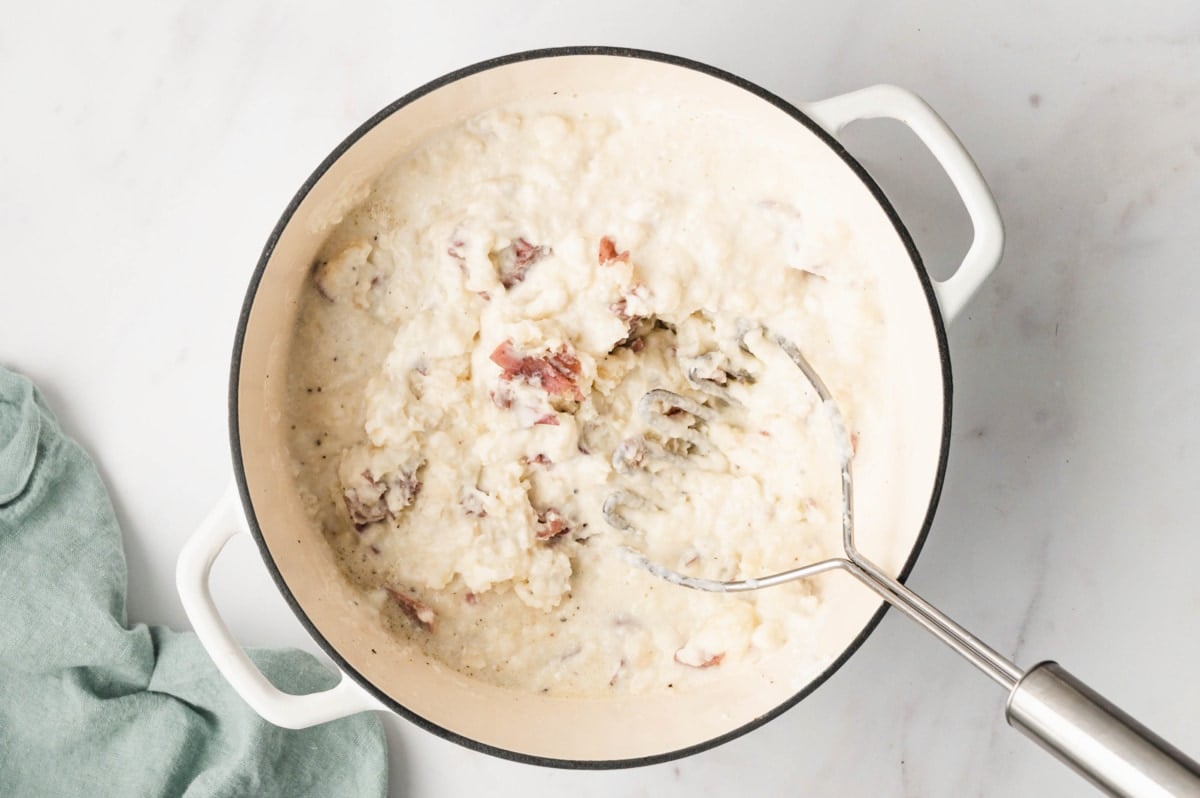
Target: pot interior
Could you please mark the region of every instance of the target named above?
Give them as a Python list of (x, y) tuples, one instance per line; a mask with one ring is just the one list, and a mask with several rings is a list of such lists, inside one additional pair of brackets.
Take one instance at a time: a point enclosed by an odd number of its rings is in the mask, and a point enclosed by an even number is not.
[(812, 164), (813, 183), (844, 222), (859, 249), (878, 272), (886, 329), (883, 387), (888, 407), (877, 417), (862, 420), (863, 446), (854, 462), (858, 547), (896, 575), (917, 547), (938, 485), (946, 431), (946, 372), (932, 300), (896, 223), (837, 148), (782, 108), (735, 83), (675, 62), (613, 54), (566, 54), (511, 61), (456, 77), (396, 108), (348, 144), (291, 208), (252, 288), (237, 345), (240, 352), (234, 411), (242, 487), (267, 565), (276, 570), (298, 613), (328, 652), (403, 711), (443, 732), (503, 754), (588, 763), (653, 758), (709, 742), (754, 723), (801, 694), (853, 646), (880, 607), (875, 595), (841, 572), (820, 576), (826, 606), (812, 643), (815, 661), (801, 665), (783, 655), (767, 661), (758, 680), (726, 680), (699, 694), (617, 695), (607, 699), (575, 700), (516, 692), (474, 681), (422, 657), (399, 656), (395, 643), (339, 573), (319, 528), (312, 524), (298, 498), (286, 442), (286, 366), (302, 288), (323, 239), (384, 167), (434, 132), (501, 104), (544, 98), (557, 91), (601, 103), (635, 100), (671, 106), (719, 109), (776, 140), (780, 148)]

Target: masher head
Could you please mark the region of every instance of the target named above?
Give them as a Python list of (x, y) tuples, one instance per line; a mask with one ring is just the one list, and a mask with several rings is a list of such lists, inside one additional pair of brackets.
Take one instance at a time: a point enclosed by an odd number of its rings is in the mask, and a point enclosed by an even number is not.
[[(648, 391), (638, 404), (638, 413), (647, 426), (658, 434), (659, 442), (642, 439), (624, 442), (613, 454), (613, 466), (618, 473), (628, 473), (650, 456), (676, 465), (692, 464), (695, 457), (710, 463), (725, 459), (704, 433), (705, 426), (717, 418), (723, 407), (739, 404), (727, 386), (730, 381), (753, 382), (750, 374), (715, 356), (686, 372), (689, 385), (704, 396), (697, 398), (660, 388)], [(740, 351), (753, 357), (752, 348), (760, 344), (777, 346), (800, 371), (819, 399), (819, 412), (825, 415), (833, 436), (841, 473), (841, 505), (842, 543), (847, 558), (855, 555), (853, 540), (852, 443), (842, 416), (827, 386), (794, 343), (756, 323), (743, 323), (737, 341)], [(653, 561), (636, 549), (627, 545), (618, 548), (620, 555), (630, 563), (670, 583), (693, 589), (714, 592), (743, 592), (777, 585), (847, 566), (846, 558), (829, 558), (765, 576), (725, 581), (688, 575)], [(625, 511), (642, 509), (652, 502), (630, 489), (617, 489), (607, 496), (601, 511), (610, 526), (625, 533), (638, 532)]]

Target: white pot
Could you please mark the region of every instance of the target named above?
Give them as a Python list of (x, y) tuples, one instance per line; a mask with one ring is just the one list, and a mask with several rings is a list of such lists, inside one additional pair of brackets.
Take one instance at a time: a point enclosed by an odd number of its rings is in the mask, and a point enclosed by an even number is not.
[[(814, 644), (822, 665), (806, 670), (780, 656), (765, 663), (773, 683), (719, 682), (703, 694), (617, 695), (610, 699), (573, 700), (501, 689), (426, 663), (372, 653), (395, 649), (373, 611), (352, 602), (356, 595), (340, 575), (329, 547), (302, 507), (289, 465), (284, 409), (287, 358), (302, 289), (323, 237), (321, 221), (390, 162), (435, 131), (498, 105), (561, 92), (598, 93), (626, 90), (707, 103), (778, 139), (779, 148), (822, 167), (824, 199), (846, 219), (861, 251), (878, 264), (886, 327), (884, 390), (891, 414), (863, 433), (878, 443), (855, 463), (857, 544), (892, 574), (907, 575), (928, 532), (941, 487), (949, 443), (951, 379), (944, 325), (959, 311), (1000, 259), (1003, 233), (995, 203), (972, 160), (940, 118), (918, 96), (893, 86), (879, 86), (796, 107), (741, 79), (702, 64), (640, 51), (585, 47), (521, 53), (468, 67), (420, 88), (381, 111), (340, 144), (302, 186), (271, 235), (254, 273), (237, 330), (231, 377), (230, 420), (236, 486), (181, 552), (177, 576), (182, 601), (198, 635), (229, 683), (267, 720), (298, 729), (366, 709), (394, 711), (447, 738), (486, 752), (542, 764), (591, 767), (634, 766), (692, 753), (750, 730), (795, 704), (830, 676), (858, 647), (883, 616), (879, 599), (843, 573), (819, 576), (829, 611)], [(895, 118), (907, 124), (943, 166), (965, 203), (974, 227), (974, 241), (956, 273), (945, 282), (932, 282), (896, 213), (870, 177), (833, 138), (851, 121), (877, 117)], [(229, 538), (243, 531), (252, 534), (278, 587), (307, 630), (344, 673), (339, 686), (315, 695), (293, 696), (278, 692), (249, 662), (218, 615), (207, 586), (211, 564)]]

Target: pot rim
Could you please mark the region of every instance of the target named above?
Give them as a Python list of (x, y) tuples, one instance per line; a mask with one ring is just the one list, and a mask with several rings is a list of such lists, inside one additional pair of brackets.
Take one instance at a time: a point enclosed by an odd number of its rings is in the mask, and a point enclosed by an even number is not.
[(437, 77), (382, 108), (340, 142), (307, 178), (283, 212), (267, 240), (250, 281), (238, 319), (232, 353), (229, 395), (230, 442), (236, 483), (248, 525), (271, 578), (306, 631), (339, 669), (393, 712), (429, 732), (466, 748), (520, 763), (576, 770), (608, 770), (660, 764), (709, 750), (756, 729), (789, 710), (827, 681), (862, 645), (879, 624), (890, 606), (885, 601), (851, 643), (822, 671), (795, 694), (767, 712), (726, 733), (686, 747), (648, 756), (605, 760), (561, 759), (508, 750), (463, 736), (407, 709), (373, 684), (344, 659), (313, 624), (288, 587), (269, 550), (250, 497), (241, 450), (238, 411), (238, 399), (242, 349), (250, 315), (263, 274), (279, 240), (303, 200), (328, 170), (350, 147), (389, 116), (419, 98), (463, 78), (518, 62), (569, 56), (603, 56), (640, 59), (684, 67), (727, 82), (766, 101), (809, 129), (851, 169), (880, 205), (906, 249), (926, 299), (936, 337), (943, 382), (943, 422), (936, 473), (926, 514), (913, 546), (897, 578), (904, 584), (920, 554), (932, 525), (944, 483), (950, 443), (953, 385), (945, 326), (931, 280), (913, 240), (890, 202), (871, 176), (843, 146), (797, 106), (751, 82), (719, 68), (684, 57), (647, 50), (614, 46), (582, 45), (527, 50), (484, 60)]

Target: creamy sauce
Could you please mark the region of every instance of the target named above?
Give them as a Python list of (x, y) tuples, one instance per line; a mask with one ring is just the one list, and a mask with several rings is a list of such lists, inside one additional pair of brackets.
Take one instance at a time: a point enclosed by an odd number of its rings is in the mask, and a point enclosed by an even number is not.
[[(839, 456), (859, 444), (855, 430), (865, 414), (879, 412), (877, 364), (882, 325), (874, 275), (857, 257), (845, 223), (821, 203), (821, 186), (806, 183), (805, 171), (727, 117), (629, 110), (601, 114), (519, 106), (487, 114), (436, 136), (391, 168), (329, 237), (304, 298), (288, 376), (291, 443), (298, 483), (349, 579), (373, 602), (402, 647), (412, 646), (467, 674), (501, 685), (579, 696), (618, 690), (686, 689), (786, 648), (803, 658), (822, 602), (810, 583), (796, 583), (753, 593), (703, 594), (661, 581), (620, 555), (624, 545), (684, 574), (711, 579), (750, 579), (836, 554), (840, 535)], [(795, 365), (759, 334), (761, 324), (797, 343), (833, 393), (846, 425), (836, 426)]]

